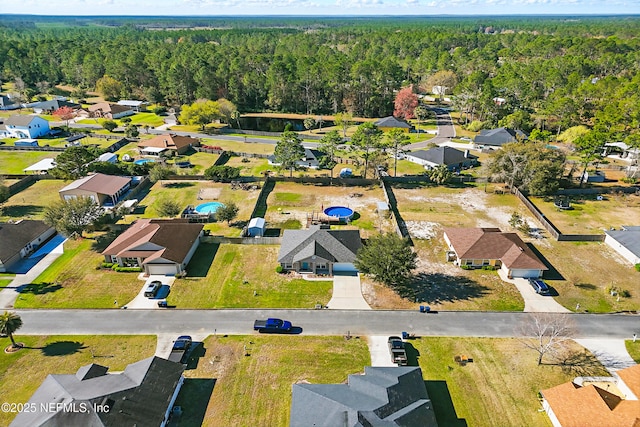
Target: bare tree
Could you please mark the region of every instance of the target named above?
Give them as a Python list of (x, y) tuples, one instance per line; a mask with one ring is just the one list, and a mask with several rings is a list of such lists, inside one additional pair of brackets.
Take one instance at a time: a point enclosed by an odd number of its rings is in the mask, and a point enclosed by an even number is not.
[(526, 348), (532, 349), (538, 353), (538, 365), (542, 364), (542, 359), (546, 354), (553, 355), (557, 355), (564, 348), (568, 341), (572, 341), (575, 328), (571, 319), (566, 314), (548, 313), (533, 313), (526, 318), (516, 331), (518, 338)]

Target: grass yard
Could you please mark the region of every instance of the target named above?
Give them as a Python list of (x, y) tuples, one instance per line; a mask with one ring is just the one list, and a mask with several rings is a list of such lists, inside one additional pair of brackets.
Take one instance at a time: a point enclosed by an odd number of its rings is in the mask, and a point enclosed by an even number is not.
[(119, 301), (122, 306), (135, 297), (143, 285), (143, 281), (137, 279), (139, 273), (119, 273), (109, 270), (95, 270), (105, 258), (100, 254), (110, 240), (105, 236), (94, 239), (87, 239), (70, 240), (64, 243), (64, 253), (48, 268), (33, 281), (18, 297), (15, 304), (15, 308), (114, 308), (114, 300)]
[(222, 148), (227, 151), (238, 152), (261, 154), (273, 154), (275, 148), (275, 144), (265, 143), (247, 143), (239, 141), (224, 140), (212, 138), (205, 138), (201, 140), (201, 145), (217, 146)]
[[(582, 375), (609, 375), (596, 359), (575, 343), (573, 347), (574, 354), (583, 354), (585, 362), (581, 365), (537, 364), (537, 353), (524, 348), (518, 340), (512, 339), (464, 338), (428, 338), (417, 338), (410, 342), (419, 355), (418, 359), (439, 425), (450, 427), (511, 427), (516, 426), (547, 427), (551, 424), (537, 397), (538, 391), (562, 384)], [(473, 363), (460, 366), (454, 362), (454, 355), (464, 355), (473, 359)], [(552, 363), (545, 358), (542, 363)]]
[(204, 174), (204, 171), (213, 165), (216, 160), (218, 159), (219, 155), (215, 154), (208, 153), (202, 152), (197, 152), (193, 151), (191, 154), (178, 156), (173, 158), (172, 162), (188, 161), (195, 166), (191, 168), (184, 169), (176, 168), (177, 172), (181, 174), (198, 175)]
[[(82, 366), (95, 363), (109, 367), (110, 372), (122, 371), (129, 364), (154, 355), (156, 344), (156, 336), (21, 336), (18, 332), (16, 340), (25, 344), (26, 348), (11, 354), (0, 352), (0, 394), (5, 402), (26, 403), (48, 374), (74, 374)], [(15, 413), (0, 411), (0, 425), (8, 425), (15, 417)], [(6, 337), (0, 340), (3, 348), (11, 343)]]
[(54, 158), (59, 154), (58, 152), (30, 151), (0, 151), (0, 174), (25, 174), (24, 169), (33, 164), (45, 158)]
[[(154, 128), (163, 125), (164, 121), (162, 117), (158, 116), (154, 113), (148, 112), (141, 112), (127, 117), (131, 119), (131, 124), (141, 126), (148, 125)], [(101, 125), (109, 119), (97, 118), (87, 118), (76, 121), (80, 124), (97, 124)], [(120, 126), (125, 126), (126, 124), (120, 119), (116, 119), (112, 121), (114, 121)], [(140, 129), (140, 133), (144, 131), (143, 129)]]
[(267, 158), (249, 158), (234, 156), (229, 158), (225, 164), (226, 166), (237, 167), (241, 168), (240, 174), (243, 176), (264, 176), (264, 172), (268, 170), (273, 170), (276, 168), (272, 165), (269, 165)]
[(627, 195), (609, 194), (604, 196), (604, 200), (598, 201), (595, 195), (582, 195), (570, 197), (572, 210), (560, 210), (555, 207), (553, 198), (531, 198), (532, 201), (561, 232), (567, 234), (603, 234), (602, 230), (612, 227), (619, 229), (621, 225), (640, 224), (640, 195)]
[(0, 278), (0, 288), (4, 288), (8, 286), (13, 280), (13, 278), (6, 279), (1, 277)]
[(640, 363), (640, 339), (636, 339), (636, 341), (630, 340), (626, 340), (625, 343), (626, 348), (628, 352), (633, 359), (636, 363)]
[(6, 221), (10, 219), (42, 219), (44, 210), (49, 205), (60, 200), (58, 191), (65, 186), (68, 182), (57, 180), (41, 180), (36, 182), (24, 190), (12, 196), (4, 205), (2, 215), (0, 215), (0, 221)]
[(371, 363), (366, 341), (362, 339), (346, 340), (342, 337), (324, 337), (272, 335), (268, 336), (252, 335), (249, 336), (210, 337), (205, 341), (206, 355), (199, 362), (197, 369), (184, 372), (187, 378), (176, 403), (185, 409), (180, 425), (189, 426), (285, 426), (289, 424), (292, 384), (302, 380), (312, 383), (343, 383), (348, 375), (363, 372), (365, 366)]
[(168, 299), (168, 304), (183, 308), (312, 308), (317, 303), (326, 304), (331, 297), (332, 281), (307, 281), (303, 279), (294, 279), (287, 275), (279, 275), (275, 271), (279, 246), (272, 245), (244, 245), (201, 243), (187, 269), (189, 276), (184, 279), (176, 279)]
[[(407, 160), (398, 160), (397, 165), (397, 176), (408, 175), (424, 175), (425, 171), (425, 167), (416, 163)], [(394, 176), (394, 163), (393, 159), (390, 159), (388, 165), (388, 172), (390, 176)]]

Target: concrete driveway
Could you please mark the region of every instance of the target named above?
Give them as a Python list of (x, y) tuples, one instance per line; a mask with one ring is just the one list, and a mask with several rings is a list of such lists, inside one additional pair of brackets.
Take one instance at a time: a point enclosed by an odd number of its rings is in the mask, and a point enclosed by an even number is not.
[(201, 332), (193, 333), (186, 332), (179, 334), (173, 334), (161, 333), (157, 334), (157, 346), (156, 350), (155, 355), (159, 357), (166, 358), (170, 355), (173, 344), (176, 339), (181, 335), (188, 335), (192, 337), (193, 343), (203, 342), (210, 334)]
[(389, 337), (388, 335), (381, 336), (379, 335), (374, 335), (372, 336), (367, 336), (367, 340), (371, 357), (371, 366), (386, 367), (393, 367), (398, 366), (392, 362), (387, 342)]
[[(170, 287), (176, 279), (172, 276), (150, 275), (141, 287), (139, 294), (131, 301), (124, 305), (129, 309), (158, 309), (157, 301), (166, 298), (170, 291)], [(155, 280), (161, 281), (163, 285), (155, 298), (149, 298), (144, 296), (144, 291), (147, 285)], [(117, 305), (123, 306), (119, 301)]]
[(592, 352), (608, 371), (613, 374), (617, 370), (633, 366), (636, 364), (635, 362), (627, 352), (624, 340), (620, 339), (576, 339), (575, 341)]
[(328, 309), (339, 309), (356, 310), (370, 309), (362, 294), (359, 274), (354, 275), (334, 275), (333, 282), (333, 290), (332, 297), (328, 303)]
[(523, 297), (525, 303), (524, 312), (543, 312), (568, 313), (572, 312), (555, 301), (552, 296), (545, 296), (537, 294), (527, 280), (522, 278), (509, 279), (502, 270), (498, 270), (498, 274), (503, 281), (514, 284)]

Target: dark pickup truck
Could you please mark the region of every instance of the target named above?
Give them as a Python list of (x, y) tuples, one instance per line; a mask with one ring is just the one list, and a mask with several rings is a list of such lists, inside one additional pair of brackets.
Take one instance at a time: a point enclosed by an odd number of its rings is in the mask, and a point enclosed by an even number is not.
[(174, 342), (171, 352), (169, 356), (168, 360), (179, 363), (186, 363), (186, 357), (189, 350), (192, 344), (192, 336), (179, 336)]
[(404, 366), (407, 365), (407, 356), (404, 343), (400, 337), (396, 336), (392, 336), (388, 338), (388, 344), (392, 362), (400, 366)]
[(292, 324), (288, 321), (275, 318), (269, 318), (266, 320), (256, 320), (254, 323), (254, 330), (261, 332), (289, 332), (292, 328)]

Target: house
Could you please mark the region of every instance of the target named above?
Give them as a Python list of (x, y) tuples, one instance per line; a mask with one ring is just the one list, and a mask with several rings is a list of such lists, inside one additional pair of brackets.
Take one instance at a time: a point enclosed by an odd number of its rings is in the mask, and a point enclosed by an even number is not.
[[(324, 154), (318, 150), (306, 148), (304, 148), (304, 157), (303, 157), (295, 163), (297, 167), (316, 169), (320, 168), (319, 160)], [(269, 165), (281, 165), (276, 160), (274, 154), (267, 157)]]
[(438, 427), (432, 403), (427, 392), (420, 367), (365, 367), (364, 374), (349, 375), (347, 383), (337, 384), (316, 384), (300, 383), (292, 385), (292, 397), (289, 427), (305, 427), (309, 426), (328, 427), (342, 426), (346, 427), (383, 426), (412, 427), (416, 426), (427, 427)]
[(9, 96), (5, 95), (0, 95), (0, 110), (11, 110), (20, 109), (21, 105), (17, 103), (14, 102)]
[(635, 427), (640, 426), (640, 375), (640, 364), (624, 369), (618, 370), (613, 377), (578, 377), (572, 382), (565, 383), (539, 392), (543, 398), (543, 407), (550, 419), (553, 427), (600, 427), (604, 426), (619, 427)]
[(640, 264), (640, 226), (622, 226), (622, 230), (606, 230), (604, 242), (614, 249), (617, 252), (627, 261), (633, 265)]
[(477, 268), (485, 266), (491, 266), (502, 269), (509, 278), (536, 278), (541, 277), (544, 271), (548, 269), (532, 250), (524, 243), (516, 233), (504, 233), (496, 228), (444, 228), (444, 239), (455, 257), (456, 264), (462, 267)]
[(54, 228), (47, 225), (42, 221), (38, 220), (21, 220), (14, 223), (0, 223), (0, 255), (0, 272), (6, 272), (11, 270), (17, 262), (31, 254), (51, 237), (56, 233)]
[(379, 120), (374, 123), (381, 131), (385, 132), (395, 128), (401, 129), (405, 132), (409, 132), (411, 130), (412, 126), (405, 122), (393, 116), (389, 116)]
[(80, 113), (82, 115), (87, 115), (93, 118), (117, 119), (135, 114), (135, 112), (130, 108), (126, 106), (104, 102), (101, 102), (88, 107), (84, 114)]
[(121, 100), (116, 103), (119, 105), (127, 107), (131, 109), (135, 112), (147, 111), (146, 110), (146, 108), (148, 104), (148, 102), (136, 100)]
[(35, 408), (35, 411), (21, 411), (10, 425), (15, 427), (28, 426), (90, 426), (94, 427), (111, 426), (163, 427), (167, 424), (176, 399), (184, 381), (183, 372), (185, 367), (181, 364), (154, 356), (128, 365), (123, 372), (110, 374), (107, 367), (93, 363), (82, 367), (74, 374), (49, 374), (24, 407)]
[(56, 168), (56, 163), (54, 158), (45, 158), (31, 165), (23, 170), (25, 172), (33, 172), (39, 174), (45, 174), (51, 169)]
[(604, 143), (604, 149), (603, 156), (616, 155), (623, 159), (629, 160), (631, 161), (635, 160), (640, 159), (640, 148), (635, 148), (630, 146), (623, 142), (615, 142), (611, 143)]
[(79, 179), (66, 186), (58, 191), (62, 200), (70, 200), (79, 197), (88, 197), (94, 200), (98, 204), (102, 206), (114, 206), (120, 201), (130, 188), (131, 184), (131, 178), (127, 177), (108, 175), (100, 173), (95, 173)]
[(501, 146), (507, 143), (516, 142), (527, 139), (527, 135), (522, 131), (503, 127), (489, 130), (481, 130), (479, 134), (474, 138), (474, 142), (476, 145), (491, 146)]
[(264, 234), (266, 226), (265, 218), (255, 217), (251, 219), (247, 227), (247, 235), (253, 237), (262, 237)]
[(68, 107), (74, 110), (77, 110), (81, 108), (80, 104), (75, 103), (64, 100), (57, 99), (53, 99), (48, 101), (38, 102), (32, 105), (34, 113), (39, 114), (51, 114), (55, 111), (63, 107)]
[(13, 115), (5, 120), (4, 124), (8, 137), (17, 138), (28, 138), (32, 139), (47, 135), (48, 135), (50, 131), (49, 122), (41, 117), (29, 115)]
[(339, 272), (354, 273), (358, 271), (353, 264), (356, 258), (357, 251), (362, 245), (359, 230), (333, 230), (321, 226), (315, 225), (305, 230), (284, 230), (278, 261), (284, 270), (319, 274), (322, 273), (332, 275)]
[(171, 152), (173, 155), (186, 153), (190, 148), (200, 146), (200, 141), (199, 139), (186, 136), (181, 136), (173, 134), (162, 134), (148, 140), (139, 141), (138, 148), (141, 153), (149, 155), (160, 155), (160, 153)]
[(427, 169), (432, 169), (444, 164), (449, 169), (453, 171), (457, 171), (471, 167), (476, 165), (478, 157), (469, 153), (469, 150), (462, 151), (448, 146), (436, 147), (427, 150), (421, 150), (405, 153), (405, 158), (410, 161), (424, 166)]
[(135, 222), (125, 231), (121, 234), (102, 252), (106, 262), (117, 263), (121, 266), (138, 266), (143, 268), (146, 274), (174, 275), (183, 273), (196, 250), (200, 242), (200, 238), (203, 234), (203, 224), (194, 224), (182, 219), (161, 220), (157, 219), (140, 219)]

